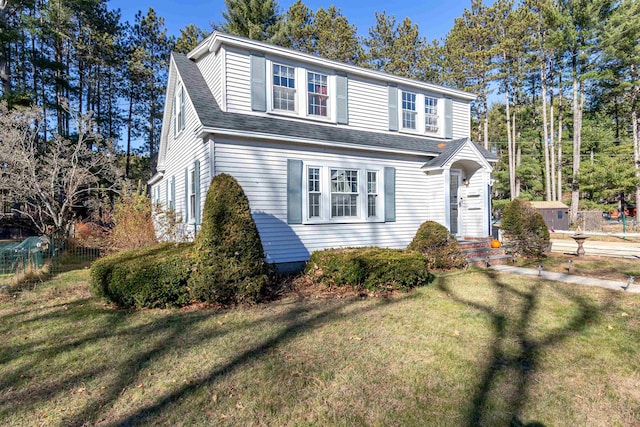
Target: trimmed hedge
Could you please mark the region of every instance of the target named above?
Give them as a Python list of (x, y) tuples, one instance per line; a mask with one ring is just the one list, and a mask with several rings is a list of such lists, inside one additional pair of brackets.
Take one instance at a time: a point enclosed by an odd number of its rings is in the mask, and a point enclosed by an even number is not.
[(203, 212), (202, 227), (196, 238), (194, 252), (196, 264), (192, 275), (189, 281), (189, 285), (195, 298), (205, 301), (226, 304), (245, 302), (255, 302), (261, 299), (269, 281), (261, 242), (257, 227), (251, 215), (249, 202), (240, 185), (231, 175), (221, 174), (214, 177), (208, 190)]
[(528, 257), (538, 258), (542, 256), (549, 246), (550, 240), (550, 236), (548, 228), (542, 216), (528, 201), (520, 199), (515, 199), (503, 209), (501, 221), (501, 227), (510, 245), (515, 253)]
[(305, 274), (313, 280), (329, 286), (350, 286), (356, 289), (364, 289), (372, 291), (380, 291), (399, 290), (406, 291), (412, 288), (428, 284), (432, 277), (429, 273), (426, 260), (420, 253), (401, 250), (368, 247), (367, 248), (330, 249), (314, 252), (311, 256), (306, 268)]
[(466, 258), (460, 249), (457, 241), (447, 228), (437, 222), (431, 221), (426, 221), (419, 227), (413, 240), (409, 245), (407, 249), (416, 251), (422, 253), (427, 260), (430, 268), (437, 269), (445, 269), (464, 268), (467, 262)]
[(151, 308), (188, 305), (192, 300), (187, 284), (192, 267), (192, 243), (177, 244), (171, 243), (164, 243), (159, 245), (137, 250), (123, 252), (108, 256), (97, 261), (91, 266), (91, 280), (90, 285), (94, 294), (123, 307), (142, 307)]

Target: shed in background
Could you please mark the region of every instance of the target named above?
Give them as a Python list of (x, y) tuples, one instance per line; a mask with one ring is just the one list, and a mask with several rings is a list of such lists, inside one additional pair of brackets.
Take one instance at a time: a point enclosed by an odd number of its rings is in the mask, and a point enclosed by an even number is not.
[(541, 214), (547, 226), (551, 230), (569, 230), (569, 207), (561, 202), (555, 201), (530, 201), (531, 205)]

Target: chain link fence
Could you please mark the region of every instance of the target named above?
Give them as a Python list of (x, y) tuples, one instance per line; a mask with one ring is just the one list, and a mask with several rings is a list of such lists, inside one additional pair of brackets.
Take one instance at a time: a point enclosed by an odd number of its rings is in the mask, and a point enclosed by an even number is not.
[(14, 286), (35, 285), (44, 281), (62, 272), (67, 268), (92, 262), (100, 256), (100, 249), (83, 247), (75, 244), (70, 240), (51, 235), (49, 236), (30, 237), (19, 241), (0, 241), (0, 290), (7, 290)]

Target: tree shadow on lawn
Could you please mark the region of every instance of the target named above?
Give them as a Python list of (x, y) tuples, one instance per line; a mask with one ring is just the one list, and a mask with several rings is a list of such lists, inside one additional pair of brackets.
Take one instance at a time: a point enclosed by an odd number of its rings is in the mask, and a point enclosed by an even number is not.
[(492, 305), (480, 303), (456, 293), (455, 286), (448, 286), (443, 279), (436, 286), (455, 302), (472, 308), (488, 316), (492, 327), (493, 337), (490, 341), (489, 358), (483, 371), (479, 376), (480, 380), (471, 402), (466, 422), (467, 426), (492, 425), (497, 415), (492, 411), (497, 405), (508, 418), (503, 421), (509, 426), (544, 426), (539, 422), (524, 422), (520, 420), (521, 412), (528, 399), (528, 391), (533, 375), (539, 367), (539, 360), (542, 352), (547, 351), (552, 347), (596, 324), (602, 312), (613, 307), (615, 296), (609, 293), (610, 298), (599, 306), (580, 294), (569, 286), (557, 285), (553, 290), (559, 293), (577, 306), (577, 313), (561, 326), (553, 329), (537, 338), (533, 337), (531, 322), (539, 304), (540, 282), (535, 280), (521, 290), (502, 282), (498, 273), (486, 270), (483, 275), (490, 280), (496, 295), (496, 303)]
[[(62, 328), (25, 343), (13, 340), (0, 351), (0, 369), (4, 372), (0, 385), (0, 419), (12, 413), (24, 414), (53, 399), (69, 399), (68, 395), (90, 383), (100, 381), (100, 390), (93, 390), (89, 398), (68, 409), (60, 422), (65, 425), (83, 425), (88, 423), (105, 422), (131, 426), (151, 419), (162, 414), (172, 402), (191, 396), (201, 386), (214, 384), (222, 377), (260, 359), (271, 351), (301, 335), (328, 324), (413, 297), (409, 295), (400, 298), (382, 299), (366, 306), (350, 308), (360, 300), (354, 298), (311, 307), (308, 303), (295, 301), (282, 312), (271, 313), (266, 308), (257, 319), (247, 322), (236, 322), (216, 328), (201, 324), (217, 317), (222, 319), (227, 312), (207, 310), (193, 311), (148, 311), (149, 317), (145, 317), (145, 313), (97, 308), (94, 300), (81, 300), (51, 309), (48, 313), (38, 316), (38, 321), (65, 324)], [(140, 403), (127, 417), (118, 420), (108, 419), (110, 410), (122, 396), (126, 389), (136, 387), (145, 369), (153, 369), (152, 364), (179, 350), (185, 352), (229, 334), (260, 328), (262, 324), (276, 326), (268, 337), (256, 341), (235, 354), (228, 361), (198, 375), (197, 379), (174, 387), (170, 391)], [(22, 328), (21, 319), (29, 313), (23, 313), (10, 320), (16, 328)], [(104, 356), (96, 355), (96, 346), (104, 349)], [(67, 358), (76, 359), (75, 364), (69, 367), (66, 362)], [(86, 357), (86, 361), (79, 369), (77, 359)], [(17, 333), (27, 334), (33, 324)], [(109, 352), (122, 352), (113, 357)]]

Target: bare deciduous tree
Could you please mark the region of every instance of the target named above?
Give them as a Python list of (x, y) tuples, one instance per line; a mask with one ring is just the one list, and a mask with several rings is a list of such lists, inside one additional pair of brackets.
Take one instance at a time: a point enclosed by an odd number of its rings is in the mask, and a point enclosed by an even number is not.
[(42, 140), (43, 130), (42, 110), (37, 107), (14, 109), (9, 109), (6, 103), (0, 102), (0, 163), (1, 167), (0, 190), (5, 198), (17, 202), (12, 206), (12, 211), (28, 218), (40, 233), (55, 232), (68, 234), (77, 209), (84, 206), (101, 192), (114, 190), (120, 175), (117, 169), (116, 154), (112, 143), (94, 132), (94, 124), (89, 115), (73, 115), (78, 137), (68, 139), (57, 136), (47, 141)]

